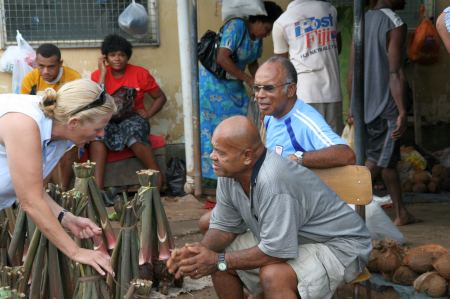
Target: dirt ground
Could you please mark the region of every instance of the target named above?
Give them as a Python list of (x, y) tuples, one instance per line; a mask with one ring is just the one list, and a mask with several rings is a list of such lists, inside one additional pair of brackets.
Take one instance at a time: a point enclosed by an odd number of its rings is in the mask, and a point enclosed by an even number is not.
[[(450, 225), (450, 194), (444, 194), (439, 202), (433, 202), (432, 199), (425, 203), (411, 203), (406, 206), (410, 212), (422, 222), (411, 225), (400, 227), (400, 229), (407, 239), (407, 245), (412, 246), (429, 243), (438, 243), (445, 247), (450, 249), (450, 235), (448, 232)], [(181, 198), (173, 198), (167, 197), (164, 204), (173, 232), (176, 237), (176, 242), (177, 246), (181, 246), (187, 242), (197, 241), (201, 239), (197, 226), (197, 220), (206, 210), (202, 208), (203, 203), (189, 195)], [(210, 287), (202, 290), (180, 295), (175, 298), (179, 299), (218, 299), (212, 287)], [(395, 293), (372, 293), (372, 298), (396, 298)], [(348, 290), (345, 290), (339, 296), (339, 298), (346, 298), (350, 296)], [(385, 210), (391, 218), (394, 213), (392, 208)]]

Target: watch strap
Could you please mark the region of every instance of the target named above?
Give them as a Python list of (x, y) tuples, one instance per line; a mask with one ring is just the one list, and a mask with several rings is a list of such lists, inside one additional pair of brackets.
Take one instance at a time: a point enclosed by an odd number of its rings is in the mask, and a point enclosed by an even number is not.
[(61, 213), (59, 213), (57, 218), (60, 224), (62, 222), (63, 218), (68, 211), (65, 209), (64, 209), (59, 212)]

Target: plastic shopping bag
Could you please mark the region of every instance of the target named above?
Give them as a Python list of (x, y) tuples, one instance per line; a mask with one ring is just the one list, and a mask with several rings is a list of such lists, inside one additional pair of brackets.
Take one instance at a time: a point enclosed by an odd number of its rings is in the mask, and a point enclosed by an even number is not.
[(262, 0), (222, 0), (222, 21), (230, 20), (228, 19), (233, 18), (244, 18), (253, 15), (268, 15), (265, 9), (264, 4)]
[(422, 5), (420, 13), (422, 20), (416, 29), (411, 38), (408, 48), (408, 55), (409, 59), (418, 63), (423, 64), (430, 64), (434, 63), (438, 61), (440, 44), (440, 39), (437, 30), (431, 21), (431, 20), (426, 17), (423, 5)]
[(20, 91), (22, 80), (25, 75), (32, 70), (32, 66), (34, 62), (36, 54), (34, 50), (26, 41), (22, 36), (18, 30), (16, 37), (17, 46), (10, 46), (5, 52), (2, 56), (0, 63), (0, 70), (8, 72), (12, 72), (12, 92), (17, 94), (21, 92)]
[(142, 5), (134, 2), (136, 0), (132, 0), (132, 2), (119, 16), (118, 20), (120, 28), (129, 34), (137, 38), (143, 38), (147, 35), (148, 31), (148, 23), (149, 19), (146, 8)]
[(353, 150), (354, 148), (354, 126), (347, 123), (345, 126), (341, 136)]
[(16, 37), (17, 46), (9, 46), (5, 51), (2, 56), (0, 60), (0, 71), (4, 72), (8, 72), (12, 73), (16, 62), (16, 60), (22, 60), (28, 65), (32, 68), (36, 55), (34, 49), (30, 46), (22, 36), (18, 30)]

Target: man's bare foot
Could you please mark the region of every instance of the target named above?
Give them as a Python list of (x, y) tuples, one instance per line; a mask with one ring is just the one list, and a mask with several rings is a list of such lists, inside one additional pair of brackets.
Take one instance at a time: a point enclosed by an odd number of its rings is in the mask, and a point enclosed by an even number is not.
[(394, 221), (394, 224), (398, 226), (408, 225), (411, 224), (423, 222), (421, 221), (423, 220), (415, 218), (414, 216), (408, 213), (406, 213), (406, 215), (401, 217), (397, 217)]

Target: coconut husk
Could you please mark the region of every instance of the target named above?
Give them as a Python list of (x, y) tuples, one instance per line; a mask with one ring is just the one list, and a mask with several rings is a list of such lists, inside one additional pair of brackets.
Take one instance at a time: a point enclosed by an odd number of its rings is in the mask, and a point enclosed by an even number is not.
[(401, 264), (403, 257), (403, 250), (396, 242), (392, 241), (392, 242), (385, 245), (377, 259), (377, 264), (378, 268), (381, 273), (388, 273), (392, 274)]
[(406, 179), (402, 184), (401, 188), (403, 192), (412, 192), (413, 183), (408, 179)]
[(432, 177), (446, 177), (447, 175), (447, 170), (444, 165), (438, 164), (437, 164), (432, 167)]
[(418, 292), (422, 292), (431, 297), (441, 297), (445, 295), (448, 291), (447, 283), (445, 279), (436, 272), (427, 272), (420, 275), (414, 282), (414, 287)]
[(421, 252), (418, 252), (408, 253), (403, 260), (403, 264), (409, 267), (414, 271), (420, 274), (423, 273), (433, 270), (433, 263), (435, 259), (435, 258), (431, 252), (419, 251)]
[(423, 170), (418, 170), (420, 171), (416, 171), (413, 175), (413, 181), (415, 184), (419, 183), (428, 184), (430, 180), (431, 176), (427, 171)]
[(432, 177), (428, 185), (427, 184), (428, 191), (432, 193), (436, 193), (440, 192), (441, 177)]
[(377, 264), (378, 257), (381, 253), (381, 250), (373, 248), (371, 253), (369, 259), (367, 266), (370, 272), (380, 272), (378, 268), (378, 262)]
[(421, 182), (417, 183), (414, 183), (412, 187), (412, 192), (417, 193), (424, 193), (427, 191), (427, 187), (426, 184), (425, 184)]
[(408, 249), (406, 255), (403, 260), (403, 264), (408, 266), (414, 271), (420, 274), (429, 271), (433, 270), (433, 262), (442, 255), (448, 253), (448, 250), (442, 246), (437, 244), (428, 244)]
[(450, 279), (450, 253), (448, 253), (442, 255), (434, 261), (433, 266), (436, 271), (443, 277), (446, 279)]
[(419, 275), (419, 274), (415, 272), (410, 268), (407, 266), (400, 266), (394, 273), (392, 280), (395, 283), (403, 285), (412, 285), (415, 280)]

